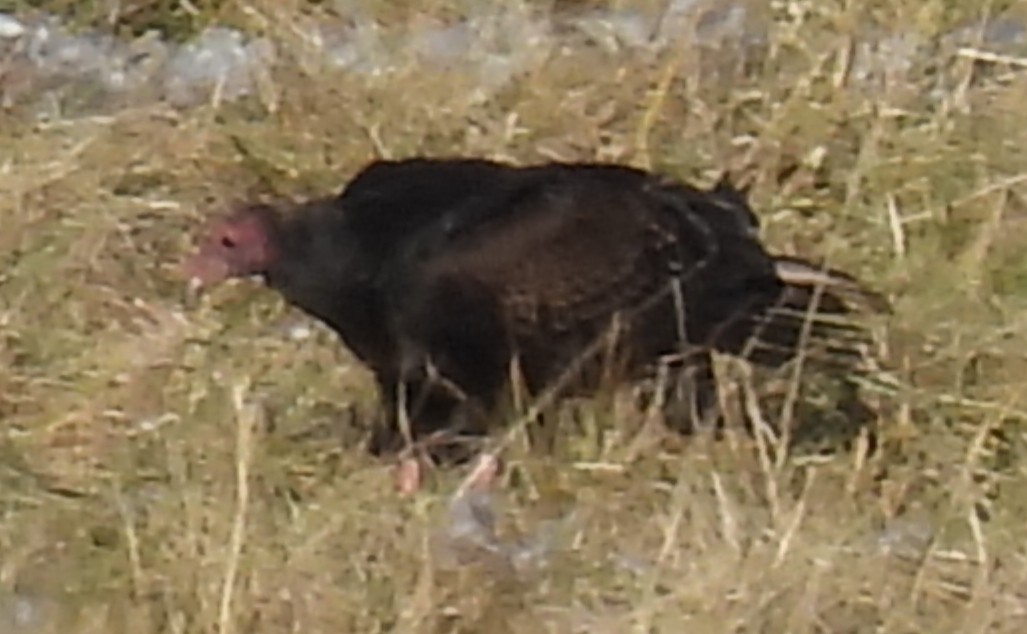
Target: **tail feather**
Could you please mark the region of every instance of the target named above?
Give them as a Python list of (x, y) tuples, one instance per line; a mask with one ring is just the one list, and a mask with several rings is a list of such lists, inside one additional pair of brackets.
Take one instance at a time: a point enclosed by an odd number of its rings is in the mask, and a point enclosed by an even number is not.
[[(793, 292), (802, 294), (821, 288), (829, 306), (833, 301), (848, 308), (831, 311), (847, 314), (856, 310), (879, 313), (891, 313), (891, 307), (886, 298), (881, 294), (865, 287), (859, 280), (844, 272), (815, 265), (811, 262), (798, 258), (786, 256), (776, 256), (775, 263), (777, 274)], [(824, 307), (818, 309), (823, 311)]]
[(856, 317), (861, 314), (890, 312), (890, 305), (883, 295), (868, 289), (849, 274), (819, 266), (807, 261), (790, 257), (777, 257), (775, 261), (777, 273), (786, 286), (775, 304), (750, 320), (752, 331), (746, 357), (761, 365), (780, 366), (799, 356), (816, 363), (859, 370), (875, 367), (872, 355), (874, 344), (872, 334)]

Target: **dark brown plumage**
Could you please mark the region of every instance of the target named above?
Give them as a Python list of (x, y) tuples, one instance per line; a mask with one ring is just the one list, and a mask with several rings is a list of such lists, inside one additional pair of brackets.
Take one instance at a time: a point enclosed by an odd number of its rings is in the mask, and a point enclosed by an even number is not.
[[(670, 385), (687, 388), (678, 398), (692, 414), (710, 411), (714, 401), (710, 351), (745, 355), (756, 363), (777, 367), (794, 358), (805, 340), (822, 344), (814, 359), (856, 368), (864, 357), (862, 331), (844, 318), (861, 304), (877, 308), (884, 301), (841, 272), (822, 270), (801, 259), (769, 256), (757, 238), (757, 220), (742, 194), (725, 183), (705, 191), (629, 167), (589, 164), (551, 164), (519, 168), (478, 159), (411, 159), (371, 163), (336, 197), (292, 205), (288, 211), (260, 205), (242, 208), (215, 223), (187, 267), (191, 276), (208, 285), (232, 276), (259, 275), (288, 301), (329, 325), (376, 376), (386, 414), (371, 445), (376, 452), (400, 449), (397, 395), (403, 393), (414, 437), (441, 431), (481, 434), (506, 391), (513, 361), (532, 396), (558, 385), (563, 395), (596, 388), (602, 377), (615, 382), (652, 376), (661, 363), (683, 380)], [(691, 421), (680, 409), (675, 423), (686, 427)]]

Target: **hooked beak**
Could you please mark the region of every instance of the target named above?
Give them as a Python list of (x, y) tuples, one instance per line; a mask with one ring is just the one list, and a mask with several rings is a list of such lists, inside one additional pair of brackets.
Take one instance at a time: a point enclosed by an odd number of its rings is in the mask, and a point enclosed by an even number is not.
[(227, 279), (230, 275), (227, 263), (220, 259), (212, 258), (201, 253), (189, 257), (182, 265), (181, 272), (188, 283), (191, 292), (196, 292), (203, 288), (207, 287)]

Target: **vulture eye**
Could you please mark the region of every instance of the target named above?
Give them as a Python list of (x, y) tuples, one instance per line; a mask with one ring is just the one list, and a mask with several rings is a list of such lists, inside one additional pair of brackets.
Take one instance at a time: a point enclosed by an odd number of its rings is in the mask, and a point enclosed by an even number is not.
[(234, 248), (237, 244), (235, 240), (229, 236), (223, 236), (220, 241), (221, 246), (228, 248)]

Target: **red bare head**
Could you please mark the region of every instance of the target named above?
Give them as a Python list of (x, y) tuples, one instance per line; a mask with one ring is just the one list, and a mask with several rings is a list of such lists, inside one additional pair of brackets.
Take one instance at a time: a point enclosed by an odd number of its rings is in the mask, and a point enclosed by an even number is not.
[(207, 286), (232, 278), (264, 273), (277, 257), (277, 247), (275, 237), (277, 226), (277, 212), (267, 205), (255, 205), (240, 209), (214, 222), (209, 226), (200, 243), (198, 250), (182, 265), (186, 276), (200, 285)]

